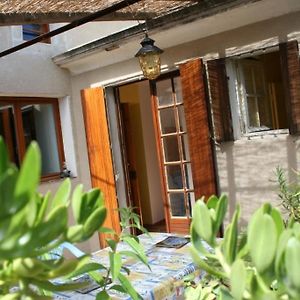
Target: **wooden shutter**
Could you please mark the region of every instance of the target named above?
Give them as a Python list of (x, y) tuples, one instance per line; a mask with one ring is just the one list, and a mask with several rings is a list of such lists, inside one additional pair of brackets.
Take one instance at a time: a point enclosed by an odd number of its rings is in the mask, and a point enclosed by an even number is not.
[[(104, 92), (103, 88), (92, 88), (90, 89), (85, 89), (81, 91), (82, 97), (82, 103), (85, 127), (89, 161), (92, 186), (94, 188), (100, 188), (104, 195), (107, 212), (107, 217), (104, 226), (114, 229), (116, 232), (120, 232), (120, 222), (118, 212), (115, 210), (118, 208), (112, 158), (106, 110)], [(105, 245), (104, 237), (100, 234), (100, 239), (101, 247)]]
[(282, 72), (284, 88), (285, 91), (286, 105), (289, 122), (289, 128), (291, 134), (300, 134), (300, 67), (298, 45), (298, 41), (290, 41), (292, 42), (284, 43), (280, 44), (280, 53)]
[(210, 135), (210, 124), (208, 112), (207, 90), (205, 83), (205, 74), (202, 60), (196, 59), (185, 63), (180, 66), (180, 72), (182, 84), (182, 91), (184, 102), (184, 109), (185, 113), (188, 137), (194, 187), (196, 199), (198, 199), (203, 196), (208, 197), (217, 193), (213, 150)]
[(218, 59), (216, 60), (212, 60), (207, 62), (209, 84), (212, 106), (213, 115), (214, 131), (214, 135), (217, 142), (232, 141), (233, 139), (233, 133), (231, 112), (228, 86), (226, 70), (225, 63), (225, 59)]

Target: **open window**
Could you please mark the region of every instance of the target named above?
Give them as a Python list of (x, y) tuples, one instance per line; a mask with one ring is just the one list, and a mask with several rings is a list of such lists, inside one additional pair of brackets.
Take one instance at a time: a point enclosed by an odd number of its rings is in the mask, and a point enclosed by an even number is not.
[(44, 180), (59, 177), (64, 161), (64, 155), (59, 113), (58, 100), (46, 98), (20, 98), (0, 97), (0, 134), (6, 142), (11, 161), (19, 166), (31, 141), (35, 140), (39, 145), (41, 151), (42, 161), (42, 175)]
[(214, 139), (218, 142), (230, 141), (242, 135), (262, 134), (266, 132), (281, 129), (289, 129), (290, 134), (300, 134), (300, 67), (298, 42), (295, 40), (285, 43), (279, 44), (278, 50), (266, 53), (266, 51), (260, 50), (253, 52), (247, 56), (246, 54), (241, 56), (230, 58), (223, 58), (215, 60), (211, 60), (207, 62), (207, 70), (211, 104), (212, 104), (214, 131)]
[(244, 134), (255, 132), (279, 129), (288, 129), (288, 125), (285, 102), (283, 82), (281, 69), (279, 51), (258, 55), (234, 60), (236, 72), (236, 92), (239, 105), (239, 110), (241, 129)]
[[(41, 35), (49, 32), (49, 25), (47, 24), (24, 24), (23, 26), (22, 24), (23, 40), (28, 41), (33, 39), (36, 38)], [(50, 38), (42, 41), (44, 43), (51, 43), (51, 42)]]

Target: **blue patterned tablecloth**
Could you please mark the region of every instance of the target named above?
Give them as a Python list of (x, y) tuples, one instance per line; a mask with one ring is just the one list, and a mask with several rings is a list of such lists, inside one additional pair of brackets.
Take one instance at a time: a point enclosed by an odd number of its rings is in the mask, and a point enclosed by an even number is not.
[[(151, 237), (144, 235), (139, 236), (140, 242), (144, 247), (146, 253), (151, 267), (151, 272), (143, 263), (128, 259), (124, 261), (124, 266), (130, 269), (129, 279), (136, 290), (145, 300), (173, 300), (184, 294), (184, 289), (183, 278), (187, 275), (194, 273), (196, 281), (200, 279), (202, 275), (199, 269), (195, 266), (189, 253), (189, 244), (178, 249), (172, 248), (168, 248), (156, 247), (155, 244), (163, 240), (172, 234), (164, 233), (150, 233)], [(94, 290), (86, 294), (81, 294), (77, 292), (68, 292), (60, 293), (55, 296), (56, 299), (80, 299), (87, 300), (95, 298), (99, 290)], [(103, 249), (93, 254), (93, 260), (102, 264), (108, 265), (109, 249)], [(111, 292), (110, 294), (113, 299), (127, 300), (132, 299), (128, 296), (118, 292)], [(118, 250), (128, 250), (128, 246), (121, 243), (118, 246)]]

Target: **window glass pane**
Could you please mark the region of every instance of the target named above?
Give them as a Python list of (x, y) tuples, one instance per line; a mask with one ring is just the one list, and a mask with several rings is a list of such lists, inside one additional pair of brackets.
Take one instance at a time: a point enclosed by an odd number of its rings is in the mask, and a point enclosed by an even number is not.
[(174, 217), (182, 217), (186, 216), (186, 210), (185, 206), (184, 193), (170, 193), (169, 196), (170, 205), (171, 209), (171, 215)]
[(189, 163), (187, 164), (185, 164), (185, 168), (186, 184), (186, 188), (189, 189), (194, 189), (192, 177), (192, 173), (191, 164)]
[(175, 77), (177, 78), (174, 78), (175, 91), (176, 97), (176, 103), (181, 103), (183, 102), (182, 89), (180, 77)]
[(272, 123), (270, 113), (271, 110), (269, 102), (267, 98), (265, 97), (259, 97), (258, 100), (259, 115), (260, 121), (260, 125), (261, 127), (265, 127), (267, 129), (272, 128)]
[(3, 138), (6, 144), (10, 159), (13, 162), (18, 166), (20, 165), (19, 162), (18, 149), (17, 145), (16, 132), (14, 118), (14, 111), (12, 106), (10, 105), (0, 105), (0, 134)]
[(188, 142), (188, 138), (187, 134), (183, 134), (180, 138), (182, 143), (183, 156), (183, 160), (191, 161), (190, 160), (189, 147)]
[(169, 136), (163, 138), (163, 146), (164, 150), (165, 162), (169, 162), (180, 161), (180, 157), (179, 153), (177, 136)]
[(166, 173), (168, 185), (168, 189), (183, 189), (183, 179), (180, 165), (168, 165), (170, 166), (166, 166)]
[(40, 104), (36, 105), (27, 105), (22, 107), (22, 114), (24, 134), (26, 146), (28, 146), (32, 140), (36, 140), (38, 143), (41, 150), (42, 162), (42, 175), (60, 172), (60, 163), (59, 159), (58, 150), (57, 140), (53, 107), (51, 104)]
[(185, 106), (181, 105), (177, 107), (179, 116), (180, 130), (181, 132), (185, 132), (187, 131), (186, 124), (184, 109), (184, 107)]
[(158, 104), (160, 106), (173, 104), (172, 81), (169, 79), (165, 80), (159, 81), (156, 83), (157, 90)]
[(249, 127), (258, 127), (260, 126), (259, 113), (258, 109), (257, 100), (255, 97), (247, 97), (248, 110), (249, 122)]
[(170, 108), (162, 109), (159, 111), (160, 119), (161, 130), (162, 134), (173, 133), (177, 132), (176, 131), (176, 125), (175, 121), (174, 108), (172, 107)]
[(252, 69), (250, 65), (246, 63), (243, 66), (243, 72), (245, 85), (246, 93), (249, 94), (253, 94), (254, 92), (254, 87), (252, 75)]

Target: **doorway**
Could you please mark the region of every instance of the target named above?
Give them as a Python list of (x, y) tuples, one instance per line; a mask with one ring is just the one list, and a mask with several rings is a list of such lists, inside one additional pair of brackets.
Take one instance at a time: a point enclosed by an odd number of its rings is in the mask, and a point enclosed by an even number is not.
[(164, 210), (162, 186), (159, 165), (159, 160), (156, 148), (155, 132), (152, 115), (150, 86), (148, 81), (143, 81), (116, 87), (116, 97), (119, 120), (119, 127), (121, 143), (121, 147), (127, 192), (127, 204), (132, 207), (135, 207), (136, 212), (140, 215), (143, 226), (150, 231), (167, 232)]

